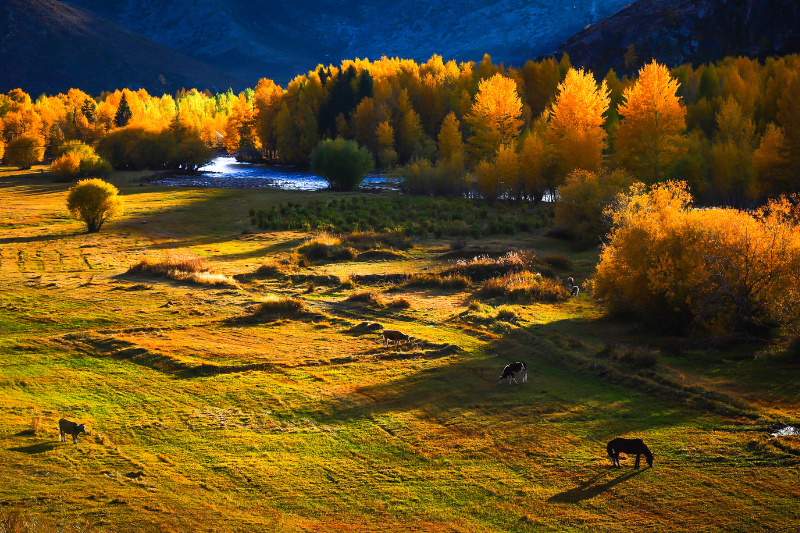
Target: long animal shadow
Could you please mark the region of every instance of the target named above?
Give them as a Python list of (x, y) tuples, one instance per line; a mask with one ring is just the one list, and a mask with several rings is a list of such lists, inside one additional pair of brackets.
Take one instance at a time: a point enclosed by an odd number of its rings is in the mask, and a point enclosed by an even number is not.
[(598, 481), (608, 473), (604, 470), (596, 474), (576, 487), (550, 497), (547, 501), (555, 503), (578, 503), (584, 500), (590, 499), (599, 495), (618, 484), (626, 481), (641, 473), (643, 470), (635, 470), (624, 473), (609, 480), (604, 483), (597, 484)]
[(44, 442), (25, 446), (9, 448), (8, 450), (11, 451), (29, 454), (37, 454), (46, 452), (56, 448), (57, 444), (50, 442)]

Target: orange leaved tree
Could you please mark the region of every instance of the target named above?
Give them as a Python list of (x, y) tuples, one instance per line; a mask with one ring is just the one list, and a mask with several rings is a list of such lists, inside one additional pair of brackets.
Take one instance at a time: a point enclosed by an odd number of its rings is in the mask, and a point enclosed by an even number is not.
[(580, 70), (570, 69), (564, 81), (559, 84), (556, 99), (549, 109), (550, 120), (547, 135), (555, 156), (556, 172), (561, 179), (574, 169), (597, 171), (601, 166), (603, 149), (605, 145), (604, 115), (610, 103), (609, 92), (605, 81), (598, 85), (591, 73)]
[(679, 83), (677, 79), (672, 78), (668, 69), (654, 60), (639, 71), (639, 80), (623, 92), (623, 102), (617, 110), (622, 119), (615, 136), (616, 157), (622, 166), (647, 183), (654, 183), (661, 180), (666, 169), (676, 161), (681, 154), (680, 145), (681, 134), (685, 127), (686, 110), (677, 94)]

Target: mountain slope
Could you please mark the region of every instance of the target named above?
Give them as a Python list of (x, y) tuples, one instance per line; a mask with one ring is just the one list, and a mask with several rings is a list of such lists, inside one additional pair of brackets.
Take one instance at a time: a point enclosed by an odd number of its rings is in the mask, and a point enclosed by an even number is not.
[(65, 92), (74, 86), (94, 94), (123, 87), (144, 88), (153, 94), (170, 93), (184, 87), (224, 91), (229, 87), (242, 88), (245, 83), (235, 77), (176, 52), (84, 10), (63, 4), (55, 0), (0, 0), (0, 93), (19, 87), (32, 94)]
[(441, 54), (445, 59), (478, 60), (488, 51), (495, 61), (519, 64), (530, 58), (553, 52), (557, 46), (576, 31), (624, 6), (630, 0), (527, 0), (465, 0), (458, 2), (434, 0), (296, 0), (289, 4), (269, 0), (91, 0), (69, 0), (73, 4), (85, 7), (157, 42), (216, 66), (253, 84), (260, 77), (270, 77), (282, 82), (314, 68), (318, 63), (335, 63), (344, 58), (366, 57), (377, 59), (384, 55), (426, 60), (433, 54)]
[(630, 74), (652, 58), (672, 66), (688, 62), (698, 63), (717, 60), (727, 56), (742, 56), (756, 58), (800, 52), (800, 4), (795, 0), (639, 0), (611, 16), (578, 33), (559, 47), (558, 52), (568, 53), (574, 65), (586, 67), (596, 72), (605, 72), (612, 67), (619, 73)]

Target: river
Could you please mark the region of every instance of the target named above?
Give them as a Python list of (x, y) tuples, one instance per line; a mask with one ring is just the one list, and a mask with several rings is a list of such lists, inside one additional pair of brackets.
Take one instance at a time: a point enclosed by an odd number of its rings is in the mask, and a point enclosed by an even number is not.
[[(215, 188), (269, 188), (287, 190), (314, 191), (328, 188), (328, 181), (312, 173), (296, 170), (291, 167), (270, 166), (239, 162), (232, 156), (221, 156), (214, 159), (207, 165), (199, 169), (200, 174), (172, 177), (159, 180), (155, 183), (172, 186), (208, 187)], [(361, 188), (397, 189), (398, 185), (395, 179), (380, 175), (370, 174), (365, 178)]]

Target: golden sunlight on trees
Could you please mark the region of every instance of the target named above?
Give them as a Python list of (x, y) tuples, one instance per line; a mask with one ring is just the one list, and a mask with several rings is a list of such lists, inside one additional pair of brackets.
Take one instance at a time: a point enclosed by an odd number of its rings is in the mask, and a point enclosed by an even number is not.
[(69, 190), (66, 202), (67, 208), (72, 215), (86, 224), (88, 233), (99, 232), (105, 222), (122, 212), (123, 201), (118, 195), (119, 191), (114, 185), (97, 178), (80, 181)]
[(451, 112), (445, 117), (440, 130), (438, 138), (438, 154), (440, 162), (444, 163), (455, 169), (460, 169), (463, 171), (465, 163), (465, 154), (461, 131), (459, 122), (454, 113)]
[(558, 87), (558, 93), (554, 102), (549, 109), (550, 122), (547, 134), (554, 153), (557, 175), (562, 177), (575, 169), (580, 169), (598, 171), (602, 163), (602, 156), (606, 134), (603, 128), (604, 116), (610, 103), (609, 92), (605, 80), (599, 86), (591, 73), (580, 70), (570, 69), (565, 79)]
[(660, 182), (666, 169), (674, 163), (681, 154), (680, 136), (685, 127), (686, 111), (676, 93), (679, 86), (678, 81), (672, 78), (668, 69), (654, 61), (639, 70), (639, 79), (633, 86), (625, 89), (622, 96), (623, 101), (616, 111), (622, 117), (615, 136), (615, 144), (616, 156), (619, 164), (647, 183)]
[(60, 156), (51, 163), (50, 170), (59, 177), (62, 181), (70, 181), (80, 176), (96, 176), (105, 175), (111, 172), (111, 165), (96, 154), (93, 148), (78, 141), (73, 141), (62, 146), (59, 150)]
[(390, 168), (397, 162), (398, 155), (394, 148), (395, 144), (394, 137), (394, 130), (388, 121), (384, 121), (376, 128), (376, 135), (378, 147), (378, 157), (379, 165), (383, 168)]
[(501, 145), (513, 142), (519, 134), (523, 124), (521, 117), (522, 113), (522, 104), (514, 81), (498, 73), (488, 79), (482, 80), (479, 84), (477, 94), (470, 113), (466, 118), (472, 129), (473, 135), (470, 139), (471, 148), (477, 160), (493, 155)]
[(19, 167), (21, 169), (30, 169), (33, 165), (42, 161), (45, 151), (44, 141), (39, 137), (32, 135), (21, 135), (10, 142), (5, 151), (5, 157), (8, 164)]
[(800, 298), (796, 289), (800, 280), (800, 212), (797, 205), (785, 199), (774, 200), (755, 212), (746, 212), (728, 208), (697, 210), (691, 208), (691, 196), (684, 183), (666, 182), (647, 190), (643, 185), (635, 186), (609, 214), (614, 222), (608, 244), (602, 252), (595, 279), (595, 293), (612, 312), (635, 315), (642, 320), (663, 328), (680, 331), (690, 329), (712, 332), (732, 331), (758, 335), (775, 326), (784, 326), (796, 331), (800, 325)]
[(622, 169), (600, 173), (579, 169), (570, 173), (559, 190), (560, 201), (556, 203), (555, 220), (557, 225), (567, 230), (573, 238), (587, 245), (598, 245), (600, 237), (606, 234), (609, 228), (608, 222), (604, 217), (605, 210), (612, 205), (619, 195), (628, 190), (634, 182), (634, 177)]

